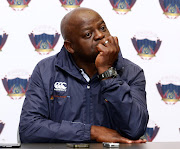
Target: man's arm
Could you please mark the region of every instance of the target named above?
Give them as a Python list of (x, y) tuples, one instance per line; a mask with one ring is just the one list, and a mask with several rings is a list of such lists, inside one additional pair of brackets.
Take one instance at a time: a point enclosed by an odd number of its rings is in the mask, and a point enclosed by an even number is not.
[[(145, 83), (145, 79), (144, 74), (142, 69), (134, 65), (132, 68), (128, 68), (126, 65), (122, 79), (119, 75), (115, 78), (109, 78), (101, 80), (101, 88), (103, 99), (107, 101), (106, 103), (106, 107), (113, 122), (113, 126), (115, 130), (124, 136), (130, 139), (137, 139), (144, 134), (147, 125), (148, 119), (148, 115), (146, 101)], [(109, 68), (113, 66), (114, 62), (117, 60), (117, 56), (120, 50), (117, 37), (109, 36), (101, 41), (97, 47), (100, 52), (96, 59), (95, 63), (99, 74), (103, 73), (105, 71)], [(102, 44), (106, 42), (108, 44)], [(129, 81), (127, 78), (129, 75)]]
[(143, 139), (135, 140), (131, 140), (122, 136), (116, 131), (115, 130), (100, 126), (94, 126), (94, 124), (91, 128), (91, 138), (92, 140), (96, 140), (98, 142), (111, 142), (118, 143), (116, 142), (121, 143), (125, 143), (129, 144), (134, 143), (146, 143), (146, 140), (145, 139), (141, 140)]
[[(146, 102), (145, 81), (144, 75), (142, 70), (138, 67), (128, 72), (133, 76), (129, 82), (127, 82), (120, 77), (104, 80), (101, 81), (103, 100), (107, 100), (106, 105), (106, 107), (109, 113), (112, 118), (114, 124), (117, 131), (124, 136), (129, 138), (130, 139), (137, 139), (143, 135), (146, 129), (147, 124), (148, 120), (148, 114)], [(128, 75), (128, 73), (127, 73), (123, 75)], [(127, 68), (125, 67), (125, 69), (129, 69)]]
[[(126, 137), (125, 139), (116, 132), (119, 135), (114, 136), (115, 133), (112, 133), (113, 130), (104, 127), (96, 126), (92, 126), (88, 124), (78, 123), (77, 122), (63, 121), (61, 123), (55, 122), (52, 120), (50, 120), (50, 110), (51, 104), (49, 104), (50, 98), (45, 91), (43, 82), (42, 80), (39, 66), (37, 65), (31, 77), (31, 78), (28, 90), (26, 94), (26, 99), (25, 99), (22, 111), (20, 122), (20, 133), (21, 141), (26, 143), (31, 142), (51, 142), (78, 141), (76, 142), (90, 140), (90, 139), (102, 142), (104, 141), (108, 141), (113, 142), (112, 138), (115, 138), (124, 143), (128, 143)], [(93, 136), (93, 131), (96, 135), (103, 136), (101, 137), (110, 135), (109, 138), (104, 139), (99, 137), (100, 138), (97, 138)], [(135, 142), (136, 143), (141, 143), (144, 141), (138, 142), (139, 141)], [(130, 141), (129, 143), (134, 143)], [(101, 131), (101, 135), (100, 134)]]
[(89, 124), (85, 124), (76, 122), (67, 121), (63, 121), (60, 123), (54, 121), (49, 118), (51, 114), (49, 109), (50, 109), (52, 103), (49, 103), (50, 99), (46, 93), (44, 87), (40, 71), (39, 66), (37, 65), (31, 77), (30, 82), (28, 89), (26, 93), (26, 98), (23, 105), (20, 121), (20, 125), (19, 129), (21, 141), (24, 142), (28, 143), (33, 142), (53, 142), (74, 141), (83, 141), (90, 140), (90, 130), (91, 126)]
[[(135, 70), (137, 71), (133, 70), (136, 75), (134, 77), (131, 83), (129, 84), (126, 82), (119, 76), (117, 78), (113, 78), (105, 80), (102, 80), (101, 84), (102, 88), (102, 98), (105, 100), (106, 108), (113, 122), (113, 126), (115, 130), (112, 130), (107, 128), (101, 127), (97, 127), (99, 128), (93, 126), (91, 127), (91, 132), (95, 132), (97, 133), (92, 133), (92, 138), (94, 138), (98, 141), (104, 140), (102, 141), (104, 142), (107, 140), (111, 140), (111, 142), (132, 143), (144, 143), (144, 141), (142, 140), (138, 140), (144, 133), (145, 132), (148, 120), (148, 114), (146, 104), (145, 82), (144, 78), (143, 71), (139, 69)], [(120, 135), (122, 137), (119, 141), (119, 139)], [(127, 138), (123, 138), (122, 136), (126, 137)], [(131, 141), (133, 140), (137, 140), (135, 141)]]

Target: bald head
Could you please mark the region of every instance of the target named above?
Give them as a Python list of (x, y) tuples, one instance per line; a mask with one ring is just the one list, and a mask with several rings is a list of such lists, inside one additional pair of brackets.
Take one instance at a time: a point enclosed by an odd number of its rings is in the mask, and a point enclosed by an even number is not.
[(82, 22), (86, 21), (88, 19), (93, 15), (95, 14), (100, 16), (97, 12), (93, 10), (88, 8), (84, 8), (80, 7), (81, 8), (77, 8), (73, 10), (64, 16), (64, 17), (61, 22), (61, 32), (64, 40), (69, 40), (70, 42), (75, 29), (77, 29), (78, 26), (81, 26)]
[(102, 42), (106, 42), (101, 40), (110, 36), (111, 36), (109, 30), (108, 30), (104, 21), (100, 15), (95, 11), (91, 9), (80, 7), (82, 8), (77, 8), (65, 15), (61, 23), (61, 33), (64, 39), (64, 46), (67, 51), (71, 54), (73, 59), (79, 68), (83, 68), (86, 64), (91, 63), (94, 65), (95, 60), (99, 52), (97, 49), (97, 45), (99, 45), (101, 41)]

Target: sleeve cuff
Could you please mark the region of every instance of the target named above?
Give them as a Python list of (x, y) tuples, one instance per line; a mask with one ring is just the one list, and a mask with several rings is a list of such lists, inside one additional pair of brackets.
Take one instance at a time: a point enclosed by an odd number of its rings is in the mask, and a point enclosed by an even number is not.
[(123, 85), (124, 82), (119, 75), (115, 78), (111, 78), (104, 80), (101, 81), (102, 92), (103, 91), (107, 89), (109, 89)]
[(91, 140), (91, 124), (84, 124), (84, 139), (82, 140)]
[(91, 140), (90, 135), (91, 128), (91, 124), (85, 124), (81, 122), (75, 122), (67, 121), (63, 120), (61, 124), (61, 128), (60, 129), (61, 133), (60, 138), (62, 137), (63, 138), (62, 141), (65, 137), (66, 139), (64, 140), (73, 141), (87, 141)]

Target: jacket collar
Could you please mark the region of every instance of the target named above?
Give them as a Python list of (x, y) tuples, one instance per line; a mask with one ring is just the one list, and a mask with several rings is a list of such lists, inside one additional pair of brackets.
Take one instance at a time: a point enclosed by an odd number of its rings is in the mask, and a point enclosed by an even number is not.
[[(83, 76), (81, 74), (80, 68), (76, 65), (72, 58), (71, 54), (67, 52), (67, 51), (64, 46), (63, 46), (61, 50), (57, 55), (56, 59), (55, 66), (65, 71), (71, 75), (81, 80), (84, 80)], [(124, 58), (122, 57), (121, 50), (118, 55), (118, 59), (115, 63), (114, 66), (117, 70), (118, 71), (123, 71), (124, 67)]]
[(67, 51), (64, 46), (63, 46), (61, 50), (57, 55), (56, 59), (55, 66), (65, 71), (71, 75), (81, 80), (84, 80), (80, 72), (80, 70), (73, 60), (71, 54), (67, 52)]

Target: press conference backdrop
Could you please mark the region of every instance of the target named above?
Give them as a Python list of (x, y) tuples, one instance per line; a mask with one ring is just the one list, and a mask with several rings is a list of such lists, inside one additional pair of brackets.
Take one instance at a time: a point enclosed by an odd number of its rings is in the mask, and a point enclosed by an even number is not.
[(147, 95), (147, 102), (150, 118), (146, 132), (143, 137), (150, 141), (156, 142), (175, 141), (180, 141), (180, 135), (179, 131), (180, 125), (180, 101), (180, 37), (180, 0), (0, 0), (0, 76), (1, 80), (0, 85), (0, 142), (17, 142), (17, 132), (22, 105), (25, 98), (25, 93), (27, 89), (30, 77), (35, 66), (40, 60), (55, 54), (59, 52), (63, 44), (63, 41), (60, 30), (60, 23), (64, 15), (77, 7), (87, 7), (96, 10), (104, 19), (112, 35), (118, 37), (122, 53), (124, 57), (129, 59), (143, 68), (145, 73), (147, 83), (146, 87)]

